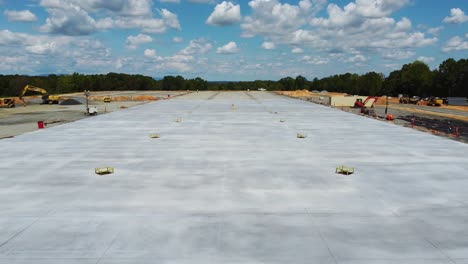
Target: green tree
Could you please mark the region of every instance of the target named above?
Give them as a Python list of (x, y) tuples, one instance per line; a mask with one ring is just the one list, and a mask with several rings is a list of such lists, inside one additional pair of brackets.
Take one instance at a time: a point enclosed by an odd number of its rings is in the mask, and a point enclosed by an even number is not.
[(295, 85), (295, 81), (294, 79), (290, 77), (286, 77), (279, 80), (279, 82), (282, 86), (282, 89), (285, 90), (289, 91), (294, 89)]
[(405, 94), (412, 95), (425, 96), (429, 96), (429, 90), (431, 89), (433, 82), (433, 75), (427, 64), (423, 62), (419, 61), (414, 62), (409, 64), (404, 65), (401, 71), (401, 80), (406, 90)]
[(307, 83), (307, 79), (304, 77), (300, 75), (296, 77), (295, 82), (295, 88), (299, 90), (305, 89)]

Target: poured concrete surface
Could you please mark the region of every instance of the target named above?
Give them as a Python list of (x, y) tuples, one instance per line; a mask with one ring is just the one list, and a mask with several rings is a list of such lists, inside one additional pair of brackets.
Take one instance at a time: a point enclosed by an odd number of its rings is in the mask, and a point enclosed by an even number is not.
[[(113, 264), (168, 263), (378, 263), (468, 263), (468, 145), (405, 128), (309, 103), (263, 92), (199, 92), (170, 100), (156, 102), (47, 129), (0, 141), (0, 263), (87, 263)], [(357, 172), (351, 177), (333, 173), (338, 165), (354, 166)], [(94, 167), (114, 166), (115, 174), (97, 177)], [(160, 139), (148, 138), (151, 133), (161, 133)], [(308, 134), (306, 139), (296, 139), (296, 133)]]

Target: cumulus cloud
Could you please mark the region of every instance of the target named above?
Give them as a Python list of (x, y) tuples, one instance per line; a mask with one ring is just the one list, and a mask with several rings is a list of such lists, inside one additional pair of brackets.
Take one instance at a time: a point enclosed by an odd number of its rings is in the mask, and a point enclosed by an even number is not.
[(355, 63), (359, 62), (363, 62), (367, 61), (367, 58), (361, 54), (357, 54), (353, 56), (346, 59), (345, 62)]
[(208, 18), (205, 23), (211, 25), (224, 26), (231, 25), (237, 23), (241, 21), (241, 18), (240, 5), (236, 5), (232, 3), (227, 1), (223, 1), (223, 2), (217, 5), (212, 13)]
[(156, 57), (156, 50), (152, 49), (145, 49), (144, 54), (144, 56), (148, 58), (152, 58)]
[(448, 52), (457, 51), (468, 50), (468, 35), (467, 33), (464, 37), (466, 38), (463, 38), (458, 36), (454, 37), (447, 41), (447, 42), (443, 48), (442, 47), (442, 51), (447, 53)]
[(162, 19), (152, 18), (138, 17), (134, 18), (126, 17), (120, 17), (112, 21), (112, 24), (116, 27), (126, 29), (139, 28), (145, 33), (162, 33), (166, 32), (170, 28), (178, 30), (181, 30), (180, 24), (176, 15), (165, 9), (162, 9), (160, 12)]
[(291, 52), (295, 54), (299, 54), (304, 52), (303, 49), (299, 48), (300, 47), (296, 47), (292, 49)]
[(454, 8), (450, 10), (451, 14), (451, 15), (447, 17), (444, 18), (443, 22), (448, 23), (456, 24), (460, 24), (464, 23), (468, 21), (468, 16), (466, 15), (465, 14), (463, 10), (459, 8)]
[(301, 61), (307, 64), (318, 65), (322, 65), (327, 64), (331, 61), (327, 58), (318, 57), (314, 57), (306, 55), (301, 58)]
[(60, 1), (64, 2), (69, 1), (81, 6), (88, 11), (96, 11), (102, 9), (117, 13), (117, 14), (125, 16), (150, 16), (152, 13), (151, 9), (152, 5), (152, 0), (115, 0), (111, 1), (107, 0), (48, 0), (46, 1), (60, 2)]
[(241, 25), (243, 37), (253, 37), (257, 35), (266, 35), (285, 34), (298, 29), (303, 25), (307, 23), (308, 12), (310, 8), (310, 1), (306, 0), (302, 0), (298, 5), (283, 4), (277, 0), (263, 1), (265, 0), (253, 0), (248, 3), (252, 10), (251, 16), (247, 16)]
[(46, 8), (50, 16), (46, 20), (45, 24), (39, 29), (44, 32), (74, 36), (84, 35), (88, 35), (96, 31), (96, 21), (81, 7), (71, 2), (62, 2), (58, 0), (42, 0), (40, 4)]
[(52, 42), (41, 43), (37, 43), (30, 46), (27, 46), (25, 49), (29, 52), (35, 54), (41, 54), (39, 55), (49, 54), (56, 51), (57, 47), (57, 42), (56, 44), (53, 40)]
[(231, 41), (232, 42), (230, 42), (223, 46), (218, 48), (216, 52), (216, 53), (221, 54), (233, 54), (239, 52), (239, 48), (238, 48), (236, 43)]
[(169, 73), (192, 72), (206, 65), (206, 60), (200, 56), (202, 56), (212, 48), (212, 46), (209, 42), (202, 38), (198, 39), (194, 39), (189, 42), (188, 46), (182, 49), (175, 54), (171, 56), (158, 56), (151, 50), (145, 51), (145, 56), (153, 62), (157, 64), (153, 64), (149, 67), (154, 71), (163, 71)]
[[(40, 29), (44, 32), (74, 36), (87, 35), (91, 34), (99, 30), (106, 30), (114, 28), (129, 29), (139, 29), (146, 33), (163, 33), (170, 29), (181, 29), (177, 15), (165, 9), (158, 10), (160, 18), (155, 18), (152, 9), (152, 0), (117, 0), (113, 1), (101, 0), (41, 0), (40, 5), (44, 7), (49, 14), (44, 25)], [(110, 17), (101, 17), (97, 20), (93, 17), (94, 13), (98, 13), (99, 10), (106, 10)]]
[(126, 41), (126, 47), (130, 49), (136, 49), (139, 45), (152, 42), (153, 40), (151, 36), (143, 34), (139, 34), (135, 36), (129, 36)]
[(435, 59), (436, 58), (432, 57), (421, 56), (416, 59), (419, 61), (421, 61), (427, 64), (428, 64), (434, 61)]
[(342, 53), (350, 53), (354, 50), (360, 50), (366, 56), (371, 53), (379, 52), (387, 50), (402, 49), (407, 50), (434, 44), (438, 41), (437, 37), (428, 37), (422, 32), (414, 31), (411, 20), (405, 17), (398, 20), (391, 17), (394, 12), (409, 4), (410, 0), (394, 0), (390, 1), (376, 0), (356, 0), (351, 2), (343, 7), (333, 3), (329, 4), (326, 10), (326, 15), (322, 17), (317, 17), (317, 11), (327, 2), (320, 0), (311, 1), (307, 0), (300, 1), (297, 5), (286, 3), (282, 3), (278, 0), (252, 0), (248, 3), (252, 10), (251, 15), (245, 17), (241, 25), (243, 37), (260, 36), (276, 45), (285, 44), (294, 46), (309, 47), (319, 51), (327, 51), (338, 50)]
[(3, 14), (7, 17), (8, 21), (17, 22), (32, 22), (37, 21), (37, 18), (31, 11), (27, 10), (18, 11), (12, 10), (5, 10)]
[(443, 28), (442, 26), (438, 26), (440, 27), (429, 28), (427, 31), (427, 33), (432, 34), (430, 35), (438, 36)]
[(261, 46), (263, 49), (267, 50), (271, 50), (276, 49), (276, 47), (275, 43), (271, 42), (263, 42)]
[(181, 43), (183, 40), (183, 38), (181, 37), (173, 37), (172, 40), (174, 43)]
[(350, 3), (342, 8), (335, 4), (329, 4), (327, 9), (328, 17), (313, 18), (311, 21), (314, 31), (308, 30), (300, 30), (294, 33), (291, 39), (298, 43), (305, 43), (323, 49), (338, 49), (348, 52), (354, 49), (358, 49), (364, 52), (370, 52), (400, 49), (410, 49), (434, 44), (439, 40), (435, 37), (430, 38), (421, 32), (414, 32), (412, 28), (412, 24), (410, 19), (404, 17), (398, 21), (388, 15), (405, 6), (410, 1), (402, 0), (388, 1), (358, 0)]
[(28, 35), (20, 33), (12, 32), (8, 30), (1, 30), (0, 33), (0, 45), (13, 45), (18, 44), (24, 41), (28, 38)]
[(390, 50), (386, 51), (383, 51), (382, 53), (382, 57), (386, 59), (393, 60), (398, 60), (407, 59), (412, 57), (416, 54), (414, 51), (404, 50)]
[[(8, 54), (3, 61), (10, 61), (15, 56), (20, 62), (25, 58), (27, 62), (25, 67), (18, 65), (10, 65), (2, 67), (3, 72), (32, 74), (36, 74), (44, 71), (65, 73), (78, 71), (83, 72), (96, 72), (100, 69), (104, 68), (108, 71), (113, 69), (115, 61), (112, 60), (110, 50), (98, 41), (85, 38), (77, 38), (65, 36), (36, 34), (26, 34), (13, 32), (6, 30), (0, 31), (0, 54)], [(10, 47), (14, 44), (14, 48)]]
[(214, 0), (188, 0), (188, 2), (195, 3), (214, 3)]
[(209, 42), (202, 38), (198, 39), (191, 40), (188, 46), (180, 51), (179, 54), (182, 55), (186, 55), (203, 54), (209, 51), (212, 47), (212, 46)]
[(171, 28), (179, 30), (181, 30), (181, 28), (177, 15), (171, 12), (166, 9), (162, 9), (160, 12), (162, 18), (165, 24), (166, 25)]

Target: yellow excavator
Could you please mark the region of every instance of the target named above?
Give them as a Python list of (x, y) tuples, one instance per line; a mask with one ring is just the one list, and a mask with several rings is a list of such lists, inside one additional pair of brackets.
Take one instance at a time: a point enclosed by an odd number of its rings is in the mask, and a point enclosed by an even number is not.
[(15, 99), (11, 98), (0, 98), (0, 108), (14, 108), (15, 106)]
[(19, 96), (20, 100), (24, 102), (25, 106), (26, 105), (25, 101), (23, 98), (24, 95), (29, 91), (39, 92), (39, 93), (43, 94), (42, 96), (43, 104), (58, 104), (61, 98), (60, 97), (60, 96), (53, 95), (49, 95), (47, 91), (45, 89), (30, 85), (26, 85), (23, 89), (21, 95)]

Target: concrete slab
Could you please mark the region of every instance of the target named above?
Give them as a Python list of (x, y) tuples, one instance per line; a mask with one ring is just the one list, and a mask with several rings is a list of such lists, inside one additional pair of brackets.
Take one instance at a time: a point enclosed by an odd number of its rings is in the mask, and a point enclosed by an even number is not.
[[(468, 258), (468, 212), (467, 145), (420, 132), (329, 108), (264, 92), (199, 92), (62, 125), (0, 141), (0, 162), (0, 263), (98, 263), (103, 264), (152, 263), (465, 263)], [(356, 173), (349, 176), (334, 174), (335, 168), (340, 165), (355, 166)], [(114, 166), (116, 173), (100, 177), (94, 173), (94, 167)], [(151, 139), (150, 133), (160, 133), (161, 139)], [(296, 133), (307, 134), (305, 139), (297, 139)]]

